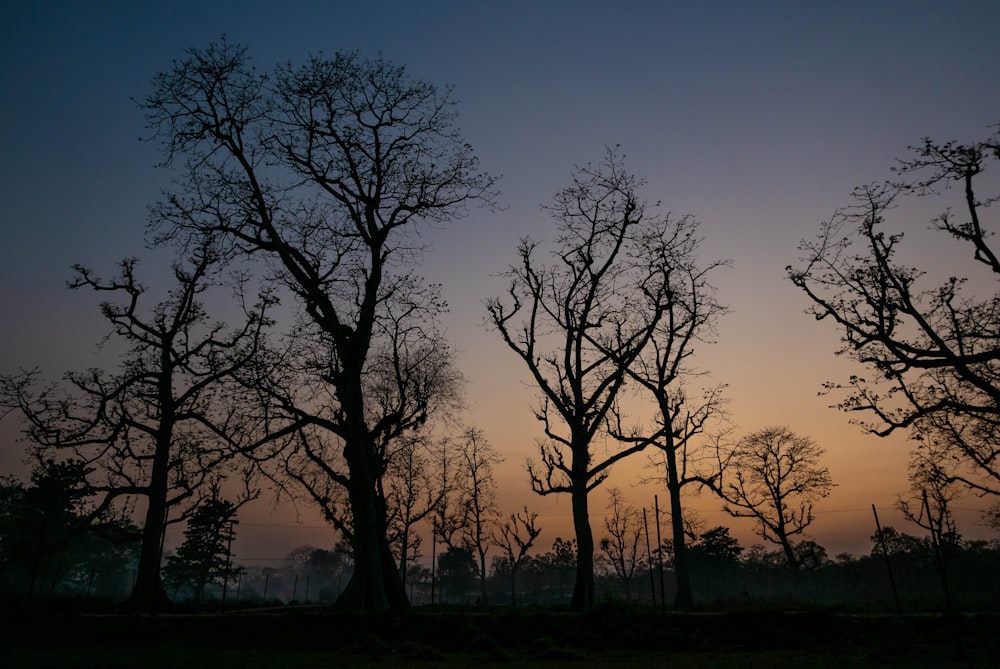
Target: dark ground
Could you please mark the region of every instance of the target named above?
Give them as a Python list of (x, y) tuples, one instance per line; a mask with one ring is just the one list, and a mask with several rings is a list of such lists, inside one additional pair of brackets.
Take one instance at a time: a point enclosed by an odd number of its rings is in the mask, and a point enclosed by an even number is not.
[(207, 614), (130, 615), (3, 611), (0, 615), (0, 665), (9, 668), (211, 667), (215, 669), (356, 667), (465, 667), (699, 667), (1000, 667), (1000, 616), (921, 617), (865, 616), (810, 612), (671, 613), (664, 615), (618, 607), (601, 608), (582, 614), (536, 610), (416, 610), (403, 615), (351, 615), (320, 608), (303, 607), (278, 611)]

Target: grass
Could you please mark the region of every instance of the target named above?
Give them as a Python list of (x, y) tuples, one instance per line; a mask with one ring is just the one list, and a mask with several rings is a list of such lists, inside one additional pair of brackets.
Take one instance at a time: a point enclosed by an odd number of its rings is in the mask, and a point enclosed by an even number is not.
[(65, 614), (54, 612), (0, 613), (0, 663), (9, 668), (113, 669), (118, 668), (305, 669), (371, 667), (519, 667), (627, 669), (666, 666), (678, 669), (701, 667), (940, 667), (995, 666), (1000, 644), (995, 634), (1000, 618), (992, 615), (960, 618), (865, 616), (816, 613), (753, 612), (663, 615), (617, 608), (577, 614), (546, 611), (457, 610), (438, 612), (417, 610), (401, 615), (349, 615), (320, 608), (222, 615), (198, 614), (144, 616)]

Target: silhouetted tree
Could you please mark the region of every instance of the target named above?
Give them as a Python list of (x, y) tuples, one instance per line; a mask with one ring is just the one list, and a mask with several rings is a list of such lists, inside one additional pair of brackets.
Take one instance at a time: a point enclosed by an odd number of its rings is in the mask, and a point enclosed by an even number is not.
[(183, 541), (174, 555), (168, 556), (163, 569), (164, 580), (176, 593), (181, 587), (189, 589), (195, 602), (200, 603), (204, 601), (204, 592), (207, 585), (220, 583), (227, 577), (230, 558), (229, 548), (235, 536), (234, 528), (237, 505), (219, 497), (217, 488), (212, 496), (201, 502), (188, 517)]
[(911, 459), (908, 474), (910, 489), (907, 495), (899, 497), (897, 505), (905, 518), (942, 539), (946, 536), (957, 536), (958, 532), (956, 522), (952, 512), (952, 503), (960, 494), (955, 481), (951, 480), (945, 472), (948, 464), (929, 459), (927, 452), (918, 451)]
[(712, 487), (725, 502), (724, 508), (731, 516), (755, 519), (758, 537), (781, 546), (789, 566), (794, 569), (799, 566), (799, 559), (791, 538), (804, 533), (814, 520), (813, 506), (816, 501), (827, 496), (834, 485), (827, 468), (818, 464), (824, 451), (811, 438), (798, 436), (786, 427), (767, 427), (743, 437), (724, 457), (721, 478), (712, 483)]
[(92, 475), (86, 481), (87, 494), (98, 497), (91, 514), (96, 518), (124, 500), (141, 496), (146, 506), (139, 562), (131, 605), (156, 608), (168, 602), (160, 574), (162, 543), (167, 523), (183, 520), (212, 482), (236, 472), (247, 482), (244, 499), (254, 494), (249, 485), (249, 470), (236, 457), (253, 451), (260, 425), (246, 410), (246, 399), (233, 379), (261, 350), (264, 329), (269, 323), (264, 313), (273, 300), (264, 293), (253, 308), (244, 304), (245, 321), (234, 329), (211, 321), (199, 298), (216, 280), (218, 258), (211, 238), (201, 238), (186, 264), (177, 263), (172, 270), (176, 284), (169, 296), (146, 313), (142, 308), (147, 289), (137, 280), (135, 259), (122, 261), (118, 278), (104, 282), (83, 266), (76, 266), (77, 276), (69, 285), (74, 288), (87, 287), (121, 297), (101, 304), (102, 314), (111, 325), (112, 335), (130, 346), (113, 374), (99, 369), (66, 373), (64, 385), (39, 387), (37, 370), (0, 378), (3, 402), (20, 410), (27, 423), (26, 434), (37, 460), (68, 455), (86, 464)]
[(702, 533), (693, 545), (697, 552), (698, 559), (715, 565), (733, 566), (737, 564), (743, 550), (738, 541), (731, 536), (729, 528), (724, 526), (717, 526)]
[(310, 589), (308, 595), (322, 602), (334, 602), (339, 596), (343, 586), (349, 578), (352, 565), (350, 550), (350, 544), (340, 540), (332, 549), (323, 549), (312, 546), (299, 546), (288, 555), (288, 560), (294, 565), (295, 573), (299, 575), (303, 586), (308, 582)]
[(719, 303), (709, 278), (718, 269), (729, 265), (729, 261), (715, 261), (700, 265), (697, 256), (701, 241), (697, 235), (699, 224), (692, 216), (667, 218), (662, 225), (646, 230), (640, 244), (644, 261), (656, 271), (652, 278), (665, 294), (664, 315), (657, 323), (649, 344), (628, 368), (629, 377), (653, 403), (656, 417), (651, 427), (624, 425), (620, 416), (614, 412), (614, 436), (629, 444), (651, 443), (658, 451), (654, 459), (663, 469), (663, 477), (668, 493), (673, 551), (672, 560), (676, 582), (675, 606), (686, 607), (693, 603), (686, 547), (681, 491), (690, 484), (698, 484), (711, 474), (697, 466), (695, 441), (712, 423), (725, 417), (724, 386), (715, 386), (698, 393), (691, 392), (690, 380), (705, 374), (695, 368), (691, 361), (696, 343), (710, 343), (715, 333), (718, 318), (727, 312), (727, 308)]
[(528, 508), (524, 506), (523, 513), (519, 512), (513, 513), (503, 522), (499, 525), (494, 536), (494, 541), (505, 553), (504, 558), (494, 558), (494, 562), (500, 559), (508, 572), (510, 582), (511, 606), (517, 606), (516, 588), (517, 575), (535, 541), (541, 533), (541, 529), (537, 525), (538, 514), (534, 512), (529, 513)]
[(647, 205), (637, 198), (642, 181), (625, 171), (623, 155), (616, 149), (609, 149), (602, 163), (576, 169), (572, 185), (557, 193), (549, 209), (559, 230), (551, 265), (538, 258), (540, 244), (528, 238), (521, 241), (518, 252), (520, 261), (506, 272), (510, 282), (507, 301), (496, 297), (487, 302), (489, 319), (509, 348), (524, 362), (542, 397), (534, 415), (543, 423), (545, 439), (539, 443), (541, 465), (528, 463), (532, 489), (540, 495), (570, 494), (578, 554), (572, 606), (578, 609), (592, 604), (594, 596), (594, 541), (589, 519), (588, 494), (605, 480), (612, 465), (645, 448), (649, 442), (644, 440), (612, 451), (605, 458), (597, 458), (592, 445), (601, 433), (606, 433), (608, 416), (627, 378), (627, 371), (651, 340), (662, 317), (669, 312), (671, 289), (662, 282), (660, 268), (651, 263), (644, 244), (655, 231), (671, 227), (669, 219), (647, 215)]
[(439, 485), (442, 479), (433, 464), (438, 457), (446, 457), (447, 444), (440, 445), (440, 454), (430, 451), (424, 439), (411, 436), (405, 436), (398, 440), (399, 449), (395, 457), (390, 461), (385, 483), (388, 513), (388, 537), (398, 557), (400, 574), (405, 586), (411, 562), (420, 557), (421, 538), (413, 529), (426, 519), (431, 518), (449, 491), (447, 485)]
[(459, 463), (459, 480), (458, 485), (461, 497), (460, 505), (464, 512), (465, 518), (462, 524), (462, 545), (471, 549), (475, 554), (480, 585), (480, 601), (484, 604), (488, 603), (487, 572), (487, 554), (492, 544), (493, 531), (499, 519), (499, 508), (496, 497), (496, 483), (493, 472), (493, 466), (503, 461), (479, 429), (468, 428), (462, 436), (463, 443)]
[(27, 486), (9, 478), (0, 480), (0, 591), (25, 597), (30, 600), (45, 582), (51, 594), (60, 582), (77, 586), (80, 594), (117, 598), (128, 584), (124, 577), (134, 565), (139, 532), (127, 519), (104, 514), (92, 516), (91, 499), (86, 480), (90, 469), (81, 461), (72, 459), (59, 462), (50, 460), (37, 464)]
[(451, 600), (461, 602), (476, 579), (477, 567), (472, 548), (454, 546), (446, 549), (438, 558), (438, 577), (441, 583), (442, 599), (446, 593), (451, 595)]
[[(547, 553), (540, 557), (539, 561), (547, 572), (546, 579), (550, 583), (553, 579), (558, 582), (560, 595), (565, 596), (565, 584), (568, 578), (572, 577), (574, 573), (578, 573), (577, 560), (579, 555), (579, 551), (575, 540), (565, 540), (560, 537), (556, 537), (551, 550)], [(558, 602), (563, 605), (564, 600)]]
[(825, 548), (812, 540), (803, 540), (794, 545), (794, 550), (797, 563), (799, 566), (813, 573), (828, 562), (827, 552)]
[[(845, 395), (838, 408), (872, 417), (858, 423), (880, 437), (906, 429), (932, 461), (947, 465), (947, 477), (983, 495), (1000, 496), (1000, 350), (995, 343), (1000, 321), (995, 284), (1000, 268), (986, 214), (997, 195), (983, 192), (983, 174), (1000, 156), (1000, 134), (969, 144), (924, 140), (921, 146), (911, 147), (912, 157), (897, 164), (901, 182), (867, 185), (854, 191), (856, 205), (838, 212), (822, 226), (817, 240), (801, 242), (801, 266), (788, 268), (788, 278), (812, 300), (810, 312), (818, 319), (831, 319), (843, 332), (840, 354), (855, 360), (871, 372), (871, 376), (853, 376), (845, 383), (827, 383), (829, 391), (842, 391)], [(949, 209), (935, 219), (932, 226), (965, 246), (974, 261), (966, 266), (968, 276), (951, 275), (938, 285), (931, 285), (923, 269), (902, 264), (898, 257), (904, 236), (887, 228), (888, 215), (910, 195), (943, 195), (955, 184), (960, 215)]]
[(601, 552), (605, 560), (611, 567), (614, 574), (621, 582), (624, 588), (626, 599), (630, 599), (630, 583), (635, 573), (642, 565), (641, 553), (639, 549), (643, 528), (639, 512), (632, 506), (625, 503), (619, 488), (610, 488), (609, 493), (609, 516), (605, 516), (605, 527), (609, 535), (600, 540)]
[[(304, 316), (297, 336), (302, 361), (293, 367), (299, 380), (272, 388), (276, 421), (312, 428), (298, 445), (306, 462), (334, 485), (346, 488), (351, 520), (340, 527), (351, 535), (356, 569), (341, 600), (356, 609), (385, 609), (406, 606), (406, 596), (388, 544), (386, 503), (381, 485), (393, 439), (423, 424), (443, 387), (431, 378), (448, 351), (434, 324), (443, 306), (436, 287), (424, 285), (413, 271), (421, 253), (414, 229), (420, 222), (444, 223), (458, 217), (468, 203), (491, 201), (494, 179), (478, 171), (476, 158), (458, 133), (451, 93), (410, 77), (404, 70), (379, 58), (368, 62), (353, 53), (311, 58), (301, 65), (279, 65), (267, 74), (253, 69), (245, 49), (223, 42), (193, 51), (154, 80), (154, 89), (143, 105), (154, 134), (163, 140), (167, 160), (186, 159), (180, 188), (160, 206), (162, 239), (210, 230), (227, 239), (233, 252), (266, 258), (274, 275), (297, 297)], [(327, 497), (322, 485), (307, 492), (319, 503)]]
[(59, 463), (50, 460), (35, 468), (27, 488), (9, 478), (3, 485), (0, 512), (0, 576), (9, 575), (13, 591), (19, 581), (25, 584), (28, 601), (33, 597), (42, 571), (52, 572), (57, 570), (57, 564), (65, 564), (64, 553), (85, 526), (81, 518), (88, 495), (84, 482), (88, 471), (84, 462), (75, 459)]

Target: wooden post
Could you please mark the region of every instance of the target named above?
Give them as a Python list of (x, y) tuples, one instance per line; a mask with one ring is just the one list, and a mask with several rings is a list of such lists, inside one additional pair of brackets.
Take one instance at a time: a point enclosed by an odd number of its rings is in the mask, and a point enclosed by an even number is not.
[(657, 533), (658, 555), (658, 565), (660, 585), (661, 603), (663, 613), (666, 614), (666, 605), (665, 588), (663, 568), (662, 547), (662, 542), (660, 526), (660, 514), (658, 502), (658, 496), (654, 495), (655, 513), (655, 517)]
[(884, 557), (898, 615), (902, 618), (902, 610), (894, 577), (887, 547), (882, 529), (878, 517), (876, 507), (872, 503), (872, 510), (874, 515), (877, 531), (882, 548)]
[(231, 554), (231, 547), (234, 531), (234, 526), (238, 521), (231, 519), (229, 522), (229, 530), (227, 542), (227, 552), (224, 573), (222, 596), (220, 609), (223, 613), (225, 610), (226, 600), (228, 589), (228, 583), (230, 572)]
[(430, 606), (433, 607), (435, 603), (436, 555), (436, 538), (437, 534), (435, 525), (432, 529), (432, 555), (431, 578)]
[(643, 520), (645, 532), (645, 537), (647, 552), (647, 562), (649, 574), (651, 590), (652, 603), (655, 611), (656, 605), (656, 594), (655, 581), (649, 538), (647, 511), (644, 506), (643, 511)]

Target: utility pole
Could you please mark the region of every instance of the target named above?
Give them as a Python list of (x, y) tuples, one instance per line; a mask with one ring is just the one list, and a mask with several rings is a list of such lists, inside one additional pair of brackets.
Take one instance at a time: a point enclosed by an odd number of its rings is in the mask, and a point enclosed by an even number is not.
[(231, 559), (231, 546), (234, 534), (234, 525), (239, 522), (235, 519), (230, 519), (229, 524), (229, 530), (227, 540), (226, 559), (224, 572), (224, 576), (221, 606), (221, 611), (224, 612), (225, 610)]
[(649, 539), (647, 512), (645, 506), (643, 509), (643, 521), (645, 532), (645, 537), (647, 552), (647, 563), (649, 574), (651, 590), (652, 603), (655, 610), (656, 604), (656, 592), (652, 558)]
[(658, 501), (658, 496), (654, 494), (655, 518), (657, 533), (658, 555), (658, 566), (660, 583), (661, 599), (661, 603), (664, 615), (666, 613), (666, 604), (665, 589), (663, 565), (662, 550), (663, 543), (662, 542), (660, 524), (660, 511)]

